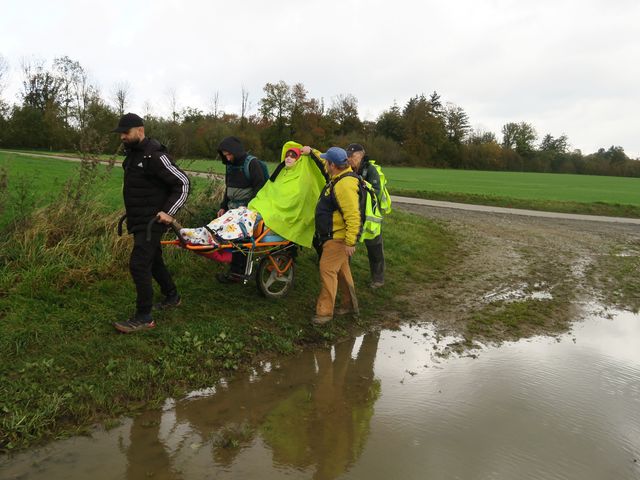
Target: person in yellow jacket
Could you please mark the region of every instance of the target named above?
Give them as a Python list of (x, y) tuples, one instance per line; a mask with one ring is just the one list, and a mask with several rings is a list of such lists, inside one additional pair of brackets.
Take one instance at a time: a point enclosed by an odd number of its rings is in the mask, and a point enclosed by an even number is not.
[[(346, 151), (338, 147), (332, 147), (320, 155), (329, 176), (329, 181), (322, 191), (316, 207), (315, 219), (316, 237), (323, 248), (319, 264), (321, 282), (321, 289), (316, 306), (316, 312), (312, 319), (312, 323), (322, 325), (333, 319), (334, 314), (341, 315), (350, 313), (358, 316), (359, 310), (349, 260), (355, 251), (355, 246), (361, 232), (361, 218), (359, 202), (359, 180), (348, 164)], [(339, 289), (341, 296), (341, 306), (334, 311), (336, 296)], [(309, 147), (303, 147), (302, 153), (315, 156)]]

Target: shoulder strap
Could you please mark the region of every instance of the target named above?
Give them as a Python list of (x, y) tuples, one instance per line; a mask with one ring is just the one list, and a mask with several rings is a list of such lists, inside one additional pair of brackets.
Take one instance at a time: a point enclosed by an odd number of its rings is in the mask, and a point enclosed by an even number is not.
[(334, 180), (331, 180), (330, 183), (332, 187), (333, 188), (337, 182), (346, 177), (354, 177), (359, 180), (363, 177), (354, 172), (349, 172), (344, 174), (343, 174), (338, 177)]
[(247, 153), (243, 165), (243, 171), (246, 179), (250, 181), (251, 179), (250, 170), (250, 164), (256, 157), (252, 155)]

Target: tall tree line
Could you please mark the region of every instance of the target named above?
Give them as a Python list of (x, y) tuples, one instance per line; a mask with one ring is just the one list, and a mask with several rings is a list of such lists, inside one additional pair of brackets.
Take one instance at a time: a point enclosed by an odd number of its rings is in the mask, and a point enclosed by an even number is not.
[[(362, 121), (359, 115), (357, 98), (349, 94), (338, 94), (327, 102), (322, 98), (314, 98), (302, 84), (279, 82), (265, 84), (254, 114), (249, 114), (251, 102), (247, 89), (241, 87), (242, 107), (239, 113), (223, 112), (216, 92), (207, 111), (187, 106), (180, 108), (175, 88), (168, 91), (166, 103), (171, 113), (166, 118), (153, 114), (154, 107), (147, 102), (140, 113), (144, 116), (150, 133), (165, 143), (176, 156), (214, 158), (219, 141), (230, 134), (241, 136), (252, 152), (267, 160), (277, 160), (283, 143), (291, 138), (320, 148), (356, 142), (365, 144), (369, 153), (386, 165), (629, 176), (640, 177), (640, 161), (628, 158), (621, 146), (611, 146), (587, 155), (570, 148), (567, 136), (539, 135), (531, 124), (524, 122), (509, 122), (502, 127), (500, 141), (495, 133), (472, 129), (469, 117), (462, 107), (443, 100), (437, 92), (415, 95), (402, 106), (395, 102), (374, 121)], [(80, 63), (65, 56), (54, 59), (48, 67), (42, 60), (24, 60), (19, 68), (22, 80), (18, 102), (12, 105), (3, 97), (9, 65), (0, 54), (0, 147), (58, 150), (77, 150), (95, 153), (115, 153), (120, 141), (110, 132), (120, 115), (128, 110), (131, 103), (129, 84), (120, 82), (106, 96), (91, 82), (87, 73)]]

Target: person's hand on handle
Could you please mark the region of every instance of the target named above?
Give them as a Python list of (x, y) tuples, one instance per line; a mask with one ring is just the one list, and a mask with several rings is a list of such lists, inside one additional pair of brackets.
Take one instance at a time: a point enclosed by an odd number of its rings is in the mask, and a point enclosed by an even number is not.
[(174, 222), (174, 217), (162, 211), (161, 211), (157, 214), (156, 218), (158, 223), (163, 223), (161, 224), (169, 225)]

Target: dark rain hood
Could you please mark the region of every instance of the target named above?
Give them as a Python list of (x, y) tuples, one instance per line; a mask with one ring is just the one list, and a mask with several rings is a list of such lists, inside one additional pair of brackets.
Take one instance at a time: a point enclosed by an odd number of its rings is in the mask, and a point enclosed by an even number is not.
[[(246, 155), (246, 152), (242, 143), (237, 137), (231, 136), (232, 137), (227, 137), (221, 141), (219, 145), (217, 150), (224, 164), (234, 163), (235, 164), (242, 164)], [(226, 151), (230, 153), (234, 156), (234, 161), (229, 163), (221, 152)]]

